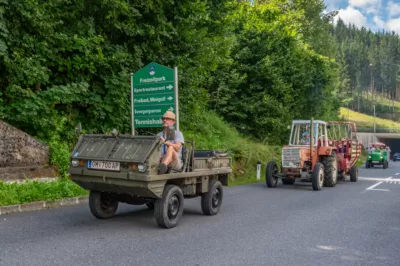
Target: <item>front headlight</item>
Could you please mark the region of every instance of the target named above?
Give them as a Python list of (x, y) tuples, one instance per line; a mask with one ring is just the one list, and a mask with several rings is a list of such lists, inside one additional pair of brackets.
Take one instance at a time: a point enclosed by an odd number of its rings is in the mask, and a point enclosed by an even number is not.
[(143, 164), (140, 164), (136, 167), (138, 167), (138, 171), (143, 173), (146, 172), (147, 168), (147, 165)]
[(75, 159), (71, 161), (72, 166), (76, 167), (79, 166), (79, 160), (75, 160)]

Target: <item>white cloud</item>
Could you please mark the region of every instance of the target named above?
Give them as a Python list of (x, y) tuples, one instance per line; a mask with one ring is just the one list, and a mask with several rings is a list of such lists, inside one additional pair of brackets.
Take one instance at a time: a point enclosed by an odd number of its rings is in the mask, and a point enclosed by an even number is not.
[(380, 29), (384, 29), (386, 28), (386, 24), (380, 17), (376, 16), (375, 17), (374, 15), (373, 20), (375, 23), (376, 27)]
[(393, 1), (389, 1), (387, 5), (387, 9), (390, 17), (392, 17), (400, 14), (400, 4), (394, 3)]
[(363, 8), (371, 6), (375, 6), (380, 5), (380, 0), (349, 0), (349, 4), (350, 6)]
[(334, 20), (335, 24), (339, 17), (343, 20), (345, 24), (353, 24), (358, 27), (362, 27), (362, 26), (366, 27), (367, 23), (367, 18), (358, 10), (350, 6), (349, 6), (345, 9), (340, 9), (337, 15)]
[(393, 31), (397, 33), (400, 33), (400, 18), (396, 18), (398, 19), (394, 19), (390, 20), (386, 23), (387, 27), (390, 31)]

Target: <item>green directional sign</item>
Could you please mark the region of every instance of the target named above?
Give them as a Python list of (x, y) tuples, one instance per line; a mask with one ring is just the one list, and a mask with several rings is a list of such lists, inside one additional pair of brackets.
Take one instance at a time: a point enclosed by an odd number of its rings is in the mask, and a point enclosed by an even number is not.
[(162, 127), (161, 116), (168, 110), (173, 111), (177, 116), (177, 129), (179, 129), (178, 108), (177, 68), (173, 69), (152, 62), (132, 75), (131, 80), (132, 106), (132, 134), (134, 134), (134, 128), (155, 127)]

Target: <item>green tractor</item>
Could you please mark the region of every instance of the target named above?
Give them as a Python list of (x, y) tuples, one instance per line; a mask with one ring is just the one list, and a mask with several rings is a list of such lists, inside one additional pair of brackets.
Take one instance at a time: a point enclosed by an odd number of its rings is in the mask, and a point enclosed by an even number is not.
[(390, 151), (387, 146), (383, 143), (377, 142), (379, 143), (376, 143), (372, 144), (372, 148), (368, 153), (366, 163), (366, 168), (370, 168), (375, 166), (373, 165), (382, 165), (383, 169), (387, 169), (389, 167), (389, 163), (388, 159), (390, 158)]

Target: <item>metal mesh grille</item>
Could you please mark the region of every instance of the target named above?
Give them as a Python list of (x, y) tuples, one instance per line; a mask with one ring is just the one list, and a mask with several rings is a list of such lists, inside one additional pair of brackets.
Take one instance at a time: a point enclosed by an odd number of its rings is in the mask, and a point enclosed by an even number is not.
[(117, 161), (126, 162), (144, 162), (150, 154), (150, 153), (157, 143), (158, 137), (154, 136), (119, 136), (118, 138), (108, 135), (82, 135), (72, 154), (73, 158), (90, 159), (96, 159)]
[(300, 150), (298, 149), (283, 149), (282, 152), (282, 163), (283, 167), (298, 167), (300, 162)]

